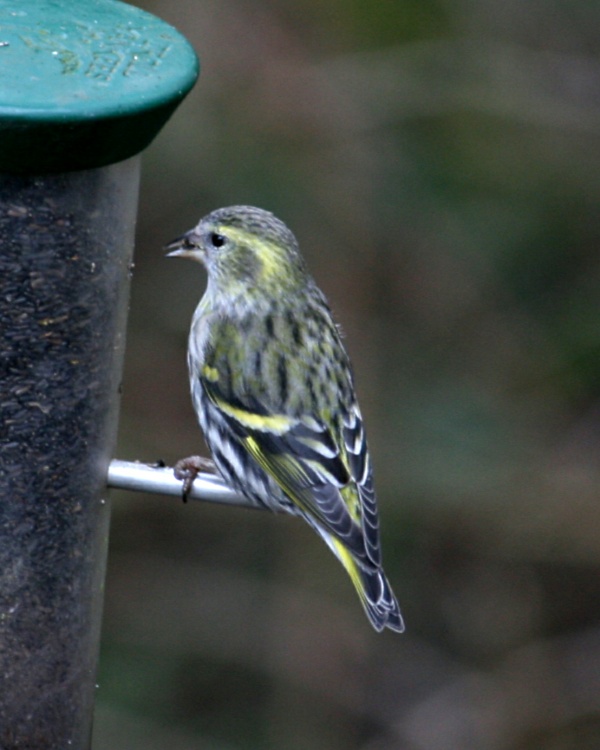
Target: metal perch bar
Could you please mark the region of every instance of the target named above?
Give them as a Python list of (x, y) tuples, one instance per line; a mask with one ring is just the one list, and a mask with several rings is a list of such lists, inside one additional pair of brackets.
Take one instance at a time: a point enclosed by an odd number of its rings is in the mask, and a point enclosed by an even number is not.
[[(155, 466), (151, 464), (124, 461), (114, 459), (109, 466), (107, 484), (111, 488), (160, 494), (172, 495), (181, 498), (182, 492), (182, 481), (175, 478), (172, 467)], [(189, 499), (232, 505), (255, 508), (247, 499), (231, 490), (218, 475), (201, 472), (196, 476), (188, 496)]]

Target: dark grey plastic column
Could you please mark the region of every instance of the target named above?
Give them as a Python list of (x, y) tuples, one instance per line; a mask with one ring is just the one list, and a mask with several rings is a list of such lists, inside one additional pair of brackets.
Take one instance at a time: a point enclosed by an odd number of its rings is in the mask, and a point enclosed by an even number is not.
[(114, 0), (24, 0), (0, 4), (0, 748), (88, 749), (91, 732), (109, 518), (105, 476), (115, 442), (137, 195), (140, 151), (148, 144), (196, 80), (197, 60), (189, 45), (174, 29), (150, 15)]

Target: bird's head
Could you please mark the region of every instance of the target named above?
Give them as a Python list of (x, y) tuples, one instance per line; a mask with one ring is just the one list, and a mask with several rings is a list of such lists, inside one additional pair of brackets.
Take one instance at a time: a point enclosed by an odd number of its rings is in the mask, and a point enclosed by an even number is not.
[(206, 267), (209, 278), (209, 290), (219, 295), (239, 296), (254, 292), (275, 293), (301, 288), (308, 278), (296, 239), (285, 224), (268, 211), (248, 206), (235, 206), (216, 210), (200, 220), (197, 226), (169, 244), (165, 249), (170, 250), (167, 257), (184, 257), (199, 261)]

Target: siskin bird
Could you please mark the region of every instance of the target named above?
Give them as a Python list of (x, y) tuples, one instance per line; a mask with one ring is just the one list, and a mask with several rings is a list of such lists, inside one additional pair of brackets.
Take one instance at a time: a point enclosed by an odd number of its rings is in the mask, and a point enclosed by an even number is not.
[[(325, 297), (307, 271), (295, 237), (283, 222), (267, 211), (246, 205), (218, 209), (199, 221), (197, 226), (167, 246), (168, 255), (201, 261), (208, 273), (207, 289), (193, 316), (189, 339), (188, 362), (193, 404), (216, 467), (228, 485), (249, 499), (253, 504), (301, 516), (325, 541), (347, 571), (369, 619), (376, 631), (388, 628), (400, 632), (405, 629), (399, 607), (382, 568), (377, 505), (363, 422), (356, 398), (350, 363)], [(177, 476), (185, 479), (184, 494), (200, 467), (193, 456), (178, 463)]]

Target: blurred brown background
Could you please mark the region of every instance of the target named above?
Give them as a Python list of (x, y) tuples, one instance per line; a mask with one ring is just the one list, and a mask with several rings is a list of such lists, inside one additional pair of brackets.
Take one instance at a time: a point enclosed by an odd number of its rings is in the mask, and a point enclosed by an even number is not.
[(291, 517), (115, 492), (94, 750), (274, 750), (591, 750), (600, 747), (600, 252), (600, 4), (591, 2), (466, 0), (149, 0), (137, 3), (186, 33), (203, 61), (198, 85), (145, 156), (118, 457), (173, 461), (204, 449), (189, 399), (185, 359), (188, 324), (206, 281), (201, 268), (163, 259), (162, 246), (216, 207), (245, 202), (273, 210), (295, 231), (312, 270), (344, 326), (369, 432), (380, 500), (385, 564), (408, 623), (406, 635), (372, 631), (341, 567), (313, 532)]

